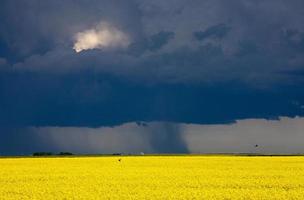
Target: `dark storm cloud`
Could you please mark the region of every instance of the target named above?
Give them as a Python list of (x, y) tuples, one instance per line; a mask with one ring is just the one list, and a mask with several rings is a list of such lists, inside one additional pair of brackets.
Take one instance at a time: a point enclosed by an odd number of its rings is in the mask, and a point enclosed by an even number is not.
[(167, 44), (171, 38), (172, 39), (174, 37), (174, 33), (172, 32), (164, 31), (162, 31), (158, 33), (151, 36), (148, 41), (148, 45), (147, 45), (149, 50), (154, 51), (158, 50), (159, 49), (163, 46)]
[(31, 155), (33, 152), (38, 151), (51, 151), (54, 149), (53, 148), (47, 140), (44, 141), (39, 139), (33, 132), (33, 131), (27, 128), (21, 127), (7, 127), (1, 126), (0, 131), (0, 156), (7, 155)]
[(279, 116), (289, 116), (302, 115), (304, 110), (299, 107), (304, 104), (303, 87), (283, 86), (263, 89), (253, 89), (249, 87), (241, 86), (237, 83), (228, 83), (200, 86), (177, 84), (167, 84), (141, 85), (130, 80), (122, 79), (105, 74), (103, 75), (85, 70), (80, 73), (64, 75), (45, 73), (33, 73), (25, 72), (1, 74), (0, 84), (1, 92), (0, 100), (1, 106), (0, 121), (2, 126), (9, 124), (21, 126), (31, 125), (36, 126), (90, 126), (113, 125), (131, 121), (170, 121), (196, 123), (218, 123), (231, 122), (236, 119), (253, 118), (271, 118)]
[[(296, 0), (291, 2), (270, 0), (266, 1), (236, 1), (229, 3), (220, 0), (212, 1), (193, 1), (189, 2), (172, 0), (165, 3), (161, 1), (97, 1), (93, 0), (88, 2), (78, 1), (55, 1), (42, 3), (35, 0), (28, 1), (3, 1), (0, 34), (2, 54), (11, 63), (16, 63), (11, 67), (20, 70), (59, 72), (69, 73), (84, 68), (90, 68), (95, 70), (142, 81), (173, 82), (181, 82), (185, 83), (202, 82), (241, 81), (255, 85), (272, 84), (278, 82), (296, 82), (289, 73), (281, 73), (285, 70), (298, 70), (303, 68), (303, 40), (304, 26), (299, 22), (303, 17), (302, 12), (303, 2)], [(72, 49), (76, 34), (90, 29), (100, 22), (108, 22), (131, 37), (129, 49), (106, 52), (102, 50), (90, 50), (76, 54)], [(245, 48), (244, 43), (255, 47), (255, 51)], [(194, 40), (193, 34), (199, 41)], [(150, 74), (148, 79), (145, 74)]]
[(0, 56), (0, 72), (5, 70), (9, 70), (7, 60), (5, 58), (1, 58)]
[(1, 19), (0, 36), (1, 51), (14, 61), (19, 61), (36, 54), (43, 55), (49, 51), (71, 45), (73, 38), (76, 33), (95, 25), (101, 21), (107, 21), (119, 27), (121, 27), (131, 35), (138, 38), (141, 33), (140, 23), (140, 13), (135, 4), (131, 1), (126, 2), (121, 0), (110, 1), (108, 0), (101, 1), (93, 0), (89, 1), (75, 0), (66, 0), (62, 1), (58, 0), (52, 1), (42, 2), (38, 0), (27, 0), (15, 1), (6, 0), (1, 1), (0, 14)]
[(230, 27), (228, 27), (224, 24), (220, 24), (213, 26), (209, 28), (204, 31), (202, 31), (194, 32), (194, 36), (195, 36), (197, 40), (203, 40), (209, 38), (217, 39), (221, 39), (226, 36), (230, 29)]
[[(168, 42), (174, 38), (174, 32), (165, 31), (161, 31), (159, 32), (147, 37), (136, 41), (131, 44), (128, 49), (128, 55), (137, 56), (141, 56), (150, 51), (151, 52), (155, 52), (159, 50), (167, 44), (168, 44)], [(139, 65), (141, 64), (136, 64)]]
[[(281, 0), (252, 1), (246, 0), (227, 1), (223, 0), (190, 1), (178, 0), (142, 0), (126, 1), (92, 0), (88, 1), (70, 0), (41, 1), (37, 0), (3, 0), (0, 4), (0, 125), (4, 127), (53, 126), (111, 126), (133, 121), (164, 121), (194, 123), (231, 123), (237, 119), (256, 118), (277, 118), (281, 116), (303, 116), (304, 94), (303, 88), (304, 52), (304, 2), (300, 0), (285, 1)], [(96, 32), (96, 25), (106, 22), (128, 37), (129, 46), (125, 48), (103, 48), (99, 46), (76, 53), (73, 48), (78, 33)], [(160, 126), (158, 137), (151, 138), (151, 145), (166, 151), (170, 150), (168, 146), (175, 150), (188, 151), (177, 127)], [(156, 139), (164, 136), (163, 143)], [(5, 136), (8, 131), (1, 131), (1, 135)], [(83, 40), (92, 42), (92, 37)]]

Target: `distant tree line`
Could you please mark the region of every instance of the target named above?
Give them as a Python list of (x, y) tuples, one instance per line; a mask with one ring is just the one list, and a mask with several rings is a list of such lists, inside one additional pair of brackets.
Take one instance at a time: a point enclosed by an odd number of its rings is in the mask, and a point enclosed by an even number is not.
[(74, 154), (70, 152), (61, 152), (57, 154), (55, 154), (51, 152), (37, 152), (33, 153), (33, 156), (56, 156), (54, 155), (61, 156), (69, 156)]

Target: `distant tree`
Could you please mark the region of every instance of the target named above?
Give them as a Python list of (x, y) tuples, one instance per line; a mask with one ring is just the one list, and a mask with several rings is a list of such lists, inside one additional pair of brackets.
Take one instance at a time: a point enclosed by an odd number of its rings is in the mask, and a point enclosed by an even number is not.
[(72, 154), (74, 153), (69, 152), (61, 152), (57, 155), (64, 156), (74, 155)]
[(32, 156), (50, 156), (54, 154), (50, 152), (36, 152), (32, 154), (34, 155)]

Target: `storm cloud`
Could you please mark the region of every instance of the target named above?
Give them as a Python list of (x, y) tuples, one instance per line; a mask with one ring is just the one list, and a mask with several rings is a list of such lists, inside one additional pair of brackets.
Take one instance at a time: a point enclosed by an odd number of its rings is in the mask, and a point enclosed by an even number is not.
[[(241, 120), (231, 124), (210, 125), (165, 123), (161, 122), (137, 123), (127, 123), (119, 126), (90, 128), (88, 127), (30, 127), (11, 130), (11, 138), (0, 137), (1, 151), (10, 154), (30, 154), (36, 151), (50, 151), (54, 152), (67, 151), (75, 153), (85, 154), (108, 153), (106, 154), (121, 153), (127, 154), (153, 153), (230, 153), (273, 154), (294, 154), (303, 153), (304, 149), (302, 142), (304, 138), (303, 130), (304, 122), (304, 118), (281, 118), (278, 120), (267, 120), (255, 119)], [(14, 145), (7, 145), (8, 142)]]
[[(57, 71), (69, 73), (82, 69), (91, 69), (96, 70), (100, 73), (109, 73), (127, 78), (138, 79), (142, 81), (165, 82), (180, 82), (185, 83), (234, 81), (249, 82), (251, 85), (298, 81), (289, 72), (295, 70), (302, 70), (303, 62), (303, 34), (304, 28), (301, 22), (303, 3), (297, 0), (290, 2), (272, 0), (264, 1), (237, 1), (230, 3), (221, 0), (213, 1), (169, 1), (165, 3), (158, 1), (92, 1), (86, 4), (81, 1), (57, 1), (47, 2), (42, 4), (35, 0), (28, 1), (3, 1), (0, 33), (2, 49), (6, 49), (4, 56), (11, 57), (10, 62), (13, 68), (38, 71)], [(84, 45), (84, 41), (88, 41), (88, 33), (94, 34), (95, 41), (87, 47), (80, 47), (88, 50), (101, 47), (99, 33), (105, 33), (102, 28), (101, 21), (108, 25), (102, 27), (112, 27), (109, 36), (114, 37), (106, 43), (111, 46), (124, 47), (130, 46), (129, 50), (125, 51), (118, 50), (106, 55), (103, 51), (91, 51), (83, 55), (78, 55), (72, 52), (73, 47)], [(141, 54), (134, 54), (133, 51), (142, 51)], [(150, 78), (144, 77), (147, 72)], [(109, 56), (114, 59), (104, 59)], [(16, 9), (20, 12), (11, 12)], [(34, 11), (36, 15), (31, 15)], [(76, 34), (76, 44), (74, 39)]]
[(42, 2), (38, 0), (1, 0), (0, 8), (0, 135), (4, 136), (13, 135), (17, 130), (29, 127), (79, 127), (90, 128), (115, 126), (138, 121), (157, 121), (163, 123), (156, 129), (150, 128), (157, 136), (141, 144), (167, 152), (187, 152), (189, 148), (181, 137), (181, 127), (173, 124), (187, 123), (192, 124), (225, 124), (247, 119), (278, 119), (283, 116), (290, 117), (303, 116), (304, 94), (303, 88), (304, 62), (304, 2), (300, 0), (285, 1), (281, 0), (237, 0), (230, 2), (223, 0), (190, 1), (182, 0), (132, 0), (128, 1), (120, 0), (55, 0)]

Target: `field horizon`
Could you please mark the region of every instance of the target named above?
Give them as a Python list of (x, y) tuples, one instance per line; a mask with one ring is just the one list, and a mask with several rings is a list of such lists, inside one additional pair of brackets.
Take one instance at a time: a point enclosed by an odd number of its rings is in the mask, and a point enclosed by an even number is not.
[(143, 155), (139, 154), (122, 154), (118, 155), (112, 154), (82, 154), (64, 155), (52, 154), (54, 155), (43, 156), (25, 155), (0, 155), (0, 159), (11, 158), (67, 158), (72, 157), (70, 158), (85, 157), (147, 157), (151, 156), (160, 157), (166, 157), (187, 156), (219, 156), (217, 157), (224, 156), (229, 156), (250, 157), (281, 157), (279, 156), (288, 157), (292, 157), (296, 156), (300, 157), (304, 156), (304, 153), (294, 154), (269, 154), (249, 153), (187, 153), (171, 153), (173, 154), (167, 153), (159, 153), (155, 154), (151, 153), (151, 154), (148, 153)]
[(98, 156), (26, 157), (13, 157), (0, 160), (0, 184), (5, 187), (0, 187), (0, 199), (73, 199), (203, 199), (234, 199), (238, 200), (263, 199), (267, 200), (282, 199), (288, 199), (302, 200), (304, 188), (303, 180), (304, 176), (304, 156), (266, 156), (204, 155), (166, 155), (120, 156), (116, 155)]

